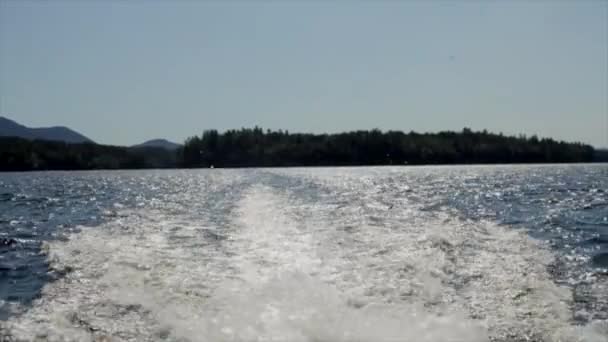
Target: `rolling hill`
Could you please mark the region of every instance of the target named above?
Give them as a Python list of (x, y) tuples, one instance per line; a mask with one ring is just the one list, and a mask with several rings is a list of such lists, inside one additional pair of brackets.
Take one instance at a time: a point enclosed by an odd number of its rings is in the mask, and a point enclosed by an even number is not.
[(137, 145), (131, 146), (131, 148), (137, 148), (154, 147), (158, 147), (163, 148), (169, 150), (175, 150), (181, 146), (180, 144), (174, 143), (169, 141), (165, 139), (153, 139)]
[(27, 127), (7, 118), (0, 116), (0, 137), (17, 137), (32, 140), (38, 140), (61, 141), (71, 143), (83, 143), (88, 142), (93, 143), (93, 141), (85, 136), (69, 128), (62, 126), (58, 126), (43, 128), (33, 128)]

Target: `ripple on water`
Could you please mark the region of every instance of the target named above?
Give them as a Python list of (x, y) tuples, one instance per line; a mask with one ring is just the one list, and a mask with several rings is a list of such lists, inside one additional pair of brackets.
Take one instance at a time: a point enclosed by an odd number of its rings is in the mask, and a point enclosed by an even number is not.
[[(283, 340), (296, 341), (381, 341), (388, 340), (445, 341), (447, 337), (470, 341), (606, 341), (607, 283), (600, 270), (605, 269), (605, 215), (606, 192), (592, 190), (608, 188), (606, 178), (597, 177), (602, 167), (558, 167), (363, 168), (224, 171), (197, 171), (37, 174), (30, 177), (13, 176), (3, 179), (0, 192), (19, 195), (0, 196), (0, 237), (17, 241), (17, 246), (0, 246), (0, 312), (9, 302), (24, 302), (20, 315), (13, 315), (0, 325), (0, 340), (8, 331), (11, 338), (80, 341), (108, 338), (120, 340), (227, 341)], [(47, 284), (47, 262), (55, 280)], [(30, 306), (22, 300), (30, 296), (37, 299)], [(42, 241), (49, 251), (40, 255)], [(552, 238), (551, 247), (541, 241)]]
[(599, 265), (597, 266), (608, 268), (608, 252), (600, 252), (593, 256), (592, 260), (594, 264)]

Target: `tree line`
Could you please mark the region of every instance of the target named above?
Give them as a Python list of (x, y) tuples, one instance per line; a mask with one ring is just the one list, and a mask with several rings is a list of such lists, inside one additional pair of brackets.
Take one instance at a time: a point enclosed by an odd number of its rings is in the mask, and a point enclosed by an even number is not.
[(536, 136), (506, 136), (485, 131), (476, 132), (466, 128), (459, 132), (420, 133), (412, 132), (369, 130), (330, 134), (291, 134), (287, 131), (265, 131), (257, 127), (252, 129), (230, 130), (220, 134), (217, 130), (205, 130), (201, 136), (195, 136), (186, 140), (179, 159), (184, 167), (311, 166), (399, 165), (410, 164), (524, 163), (591, 162), (594, 157), (594, 150), (591, 146), (579, 143), (569, 143), (546, 138), (540, 139)]
[(122, 169), (168, 168), (177, 166), (177, 156), (174, 151), (169, 151), (162, 148), (149, 147), (131, 148), (116, 146), (101, 145), (93, 143), (79, 143), (75, 144), (55, 141), (31, 140), (9, 137), (0, 137), (0, 171), (58, 170)]
[(449, 164), (490, 163), (541, 163), (590, 162), (606, 156), (590, 146), (580, 143), (571, 143), (533, 136), (508, 136), (465, 128), (459, 132), (422, 133), (394, 131), (364, 130), (332, 134), (309, 134), (267, 130), (256, 127), (251, 129), (229, 130), (221, 133), (216, 130), (206, 130), (201, 135), (188, 138), (182, 147), (174, 151), (153, 147), (135, 148), (101, 145), (92, 143), (72, 144), (52, 141), (30, 140), (18, 138), (0, 138), (0, 171), (115, 169), (225, 167), (289, 166), (331, 166)]

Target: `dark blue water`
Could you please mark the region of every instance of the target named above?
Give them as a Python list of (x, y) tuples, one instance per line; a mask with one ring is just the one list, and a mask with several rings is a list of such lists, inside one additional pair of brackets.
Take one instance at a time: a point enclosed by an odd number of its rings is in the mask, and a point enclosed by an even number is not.
[[(46, 241), (62, 240), (83, 229), (93, 229), (117, 218), (126, 209), (162, 210), (166, 214), (194, 220), (205, 217), (205, 221), (218, 226), (226, 225), (244, 191), (253, 185), (260, 184), (286, 192), (306, 203), (322, 203), (328, 208), (340, 208), (346, 205), (365, 206), (364, 202), (355, 205), (358, 197), (346, 192), (340, 192), (308, 175), (308, 169), (283, 170), (261, 169), (257, 170), (125, 171), (22, 173), (0, 173), (0, 318), (6, 319), (27, 307), (40, 297), (42, 286), (62, 277), (62, 273), (49, 268), (47, 257), (42, 251)], [(532, 238), (547, 241), (556, 258), (547, 268), (555, 283), (573, 288), (573, 320), (608, 319), (608, 295), (593, 290), (596, 283), (606, 281), (608, 274), (608, 164), (590, 165), (415, 167), (391, 168), (322, 169), (315, 171), (326, 175), (348, 172), (353, 179), (361, 178), (358, 190), (363, 194), (375, 191), (382, 210), (403, 210), (396, 203), (402, 198), (426, 213), (448, 213), (463, 220), (494, 222), (509, 229), (526, 231)], [(236, 180), (227, 185), (220, 186), (213, 182), (219, 173), (228, 173)], [(381, 213), (376, 217), (372, 209), (363, 215), (373, 223), (382, 220)], [(585, 309), (586, 317), (578, 317), (575, 312)]]

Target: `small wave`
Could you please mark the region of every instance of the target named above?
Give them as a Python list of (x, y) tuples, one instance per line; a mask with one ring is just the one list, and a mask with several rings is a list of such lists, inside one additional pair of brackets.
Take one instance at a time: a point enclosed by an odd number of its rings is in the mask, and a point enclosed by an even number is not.
[(581, 244), (590, 245), (603, 245), (608, 244), (608, 234), (597, 234), (597, 235), (589, 239), (582, 241)]
[(189, 220), (157, 210), (120, 211), (115, 220), (94, 228), (83, 228), (65, 241), (51, 241), (46, 247), (51, 267), (64, 275), (43, 289), (41, 296), (26, 313), (1, 324), (0, 331), (14, 340), (89, 341), (302, 341), (414, 341), (605, 341), (608, 327), (602, 322), (593, 322), (584, 326), (573, 323), (570, 309), (571, 291), (554, 283), (546, 268), (555, 259), (546, 246), (527, 237), (524, 232), (511, 230), (493, 223), (460, 221), (448, 213), (429, 215), (416, 209), (385, 210), (382, 226), (367, 220), (366, 213), (352, 206), (326, 208), (318, 203), (303, 203), (277, 190), (262, 186), (254, 186), (247, 190), (230, 214), (229, 223), (221, 227), (210, 222)]
[(601, 267), (607, 267), (608, 269), (608, 252), (603, 252), (595, 255), (592, 258), (593, 263)]

